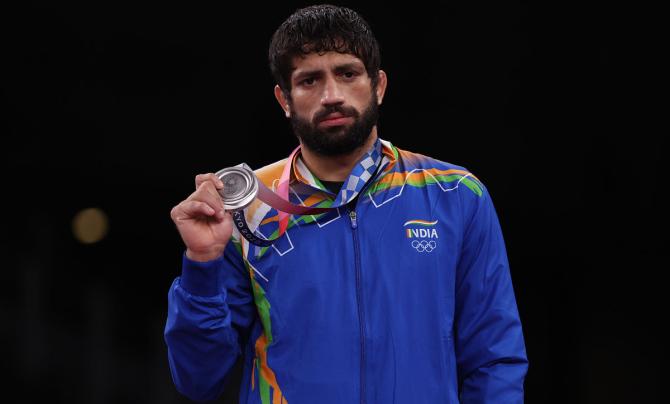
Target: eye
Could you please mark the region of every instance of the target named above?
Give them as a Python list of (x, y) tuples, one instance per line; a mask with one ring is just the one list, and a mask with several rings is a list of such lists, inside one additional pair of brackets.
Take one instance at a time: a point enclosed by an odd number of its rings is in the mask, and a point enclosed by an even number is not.
[(350, 79), (354, 78), (357, 74), (356, 72), (352, 71), (347, 71), (343, 73), (343, 76), (348, 79)]
[(303, 86), (312, 86), (315, 82), (315, 78), (313, 77), (309, 77), (307, 78), (302, 80), (299, 84)]

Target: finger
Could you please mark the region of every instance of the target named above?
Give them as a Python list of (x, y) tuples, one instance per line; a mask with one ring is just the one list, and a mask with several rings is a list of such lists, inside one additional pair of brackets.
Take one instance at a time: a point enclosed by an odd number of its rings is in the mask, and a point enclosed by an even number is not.
[(214, 184), (216, 189), (222, 189), (223, 187), (223, 182), (213, 173), (208, 173), (204, 174), (200, 174), (196, 175), (195, 180), (195, 186), (197, 190), (203, 182), (208, 181), (212, 181)]
[(230, 216), (230, 213), (226, 211), (224, 210), (226, 209), (222, 209), (217, 211), (216, 212), (214, 216), (219, 222), (225, 221), (223, 220), (228, 216)]
[(211, 207), (216, 210), (222, 210), (224, 207), (223, 201), (220, 195), (213, 185), (211, 181), (204, 181), (200, 186), (188, 199), (191, 200), (195, 200), (207, 203)]
[(199, 190), (208, 194), (215, 200), (219, 203), (221, 207), (223, 207), (222, 190), (217, 189), (217, 187), (210, 181), (204, 181), (200, 186)]
[(217, 211), (206, 203), (201, 201), (193, 200), (186, 200), (178, 205), (175, 209), (173, 216), (173, 220), (188, 219), (205, 216), (208, 217), (216, 216)]

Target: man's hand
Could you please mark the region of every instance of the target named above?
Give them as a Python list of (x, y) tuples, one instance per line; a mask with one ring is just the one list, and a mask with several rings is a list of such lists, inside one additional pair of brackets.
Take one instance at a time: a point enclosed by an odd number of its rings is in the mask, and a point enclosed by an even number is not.
[(233, 224), (231, 213), (225, 212), (223, 201), (218, 193), (225, 185), (212, 173), (200, 174), (195, 177), (196, 191), (172, 209), (171, 216), (187, 248), (186, 253), (187, 257), (196, 261), (209, 261), (221, 256), (232, 234)]

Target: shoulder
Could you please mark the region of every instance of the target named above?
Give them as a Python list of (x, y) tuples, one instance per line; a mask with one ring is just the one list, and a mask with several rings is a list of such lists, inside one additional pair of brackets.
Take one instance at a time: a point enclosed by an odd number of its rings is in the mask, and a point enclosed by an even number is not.
[(435, 206), (449, 206), (457, 208), (462, 218), (464, 225), (468, 228), (474, 223), (478, 223), (483, 219), (490, 219), (492, 213), (495, 215), (491, 197), (484, 183), (473, 173), (467, 168), (418, 153), (411, 152), (406, 150), (398, 149), (398, 168), (392, 171), (405, 173), (407, 184), (420, 183), (431, 187), (439, 196), (441, 203)]
[(476, 197), (480, 197), (484, 195), (486, 191), (484, 185), (477, 176), (465, 167), (437, 159), (432, 157), (402, 149), (396, 148), (398, 155), (398, 162), (390, 174), (397, 176), (405, 177), (406, 182), (417, 182), (427, 185), (438, 185), (443, 191), (454, 190), (462, 188), (472, 191), (468, 193)]
[(286, 158), (270, 164), (253, 171), (260, 181), (268, 187), (272, 188), (274, 182), (280, 179), (285, 165), (288, 159)]

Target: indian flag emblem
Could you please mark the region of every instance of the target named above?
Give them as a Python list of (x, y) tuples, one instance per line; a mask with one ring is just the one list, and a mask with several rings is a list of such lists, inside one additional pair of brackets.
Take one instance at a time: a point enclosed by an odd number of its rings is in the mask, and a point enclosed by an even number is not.
[(423, 227), (433, 226), (439, 222), (437, 220), (430, 222), (431, 221), (419, 220), (410, 220), (406, 222), (405, 221), (404, 227), (406, 227), (410, 225), (425, 226)]
[(429, 221), (416, 219), (405, 222), (404, 227), (409, 227), (405, 229), (407, 238), (438, 238), (437, 230), (435, 228), (431, 228), (439, 222), (437, 220), (433, 221)]

